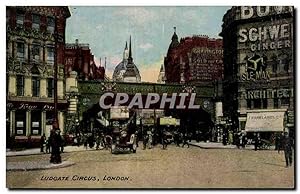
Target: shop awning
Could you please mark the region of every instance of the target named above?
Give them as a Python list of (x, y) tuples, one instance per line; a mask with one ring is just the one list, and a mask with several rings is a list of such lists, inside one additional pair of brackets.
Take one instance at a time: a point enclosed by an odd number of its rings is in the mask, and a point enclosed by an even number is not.
[(284, 116), (285, 112), (255, 112), (251, 113), (247, 113), (247, 119), (245, 129), (245, 131), (250, 132), (282, 132), (284, 129)]

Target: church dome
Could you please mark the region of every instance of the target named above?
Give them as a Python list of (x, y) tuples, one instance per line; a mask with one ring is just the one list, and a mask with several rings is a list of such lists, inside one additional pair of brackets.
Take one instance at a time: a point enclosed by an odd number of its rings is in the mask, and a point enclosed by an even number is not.
[(129, 51), (127, 47), (127, 41), (126, 44), (125, 49), (123, 55), (123, 59), (115, 68), (113, 75), (113, 81), (137, 82), (141, 82), (141, 78), (140, 73), (137, 67), (133, 62), (131, 51), (131, 36), (130, 38)]

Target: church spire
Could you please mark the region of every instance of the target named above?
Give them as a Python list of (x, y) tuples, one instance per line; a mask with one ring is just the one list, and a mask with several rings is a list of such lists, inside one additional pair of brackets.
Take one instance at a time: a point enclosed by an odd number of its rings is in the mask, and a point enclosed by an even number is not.
[(130, 35), (129, 49), (128, 63), (132, 63), (133, 61), (131, 47), (131, 37)]
[(127, 60), (128, 58), (128, 49), (127, 42), (126, 40), (125, 50), (124, 48), (123, 56), (123, 60)]
[(172, 27), (174, 28), (174, 33), (172, 37), (172, 41), (177, 41), (178, 43), (178, 37), (176, 33), (176, 27)]

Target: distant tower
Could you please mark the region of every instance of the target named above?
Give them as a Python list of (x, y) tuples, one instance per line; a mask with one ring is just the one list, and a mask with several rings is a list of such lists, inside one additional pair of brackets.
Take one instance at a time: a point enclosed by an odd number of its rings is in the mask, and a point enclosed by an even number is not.
[(123, 58), (121, 62), (116, 66), (113, 75), (113, 81), (122, 82), (141, 82), (141, 77), (138, 69), (134, 63), (133, 62), (131, 44), (131, 35), (130, 37), (129, 48), (128, 50), (127, 42), (126, 40), (125, 48), (123, 54)]
[(159, 83), (163, 83), (164, 85), (165, 81), (165, 78), (166, 80), (165, 75), (165, 69), (163, 64), (161, 64), (160, 72), (159, 73), (157, 82)]
[(123, 76), (124, 78), (124, 82), (141, 82), (140, 74), (139, 74), (138, 70), (133, 62), (132, 54), (131, 43), (131, 37), (130, 35), (129, 49), (128, 64), (127, 62), (126, 70)]

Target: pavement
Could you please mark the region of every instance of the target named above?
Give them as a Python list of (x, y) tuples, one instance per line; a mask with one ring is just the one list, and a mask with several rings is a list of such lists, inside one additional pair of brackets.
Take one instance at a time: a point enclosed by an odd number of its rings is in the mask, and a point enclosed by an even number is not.
[[(23, 171), (42, 170), (53, 169), (69, 167), (75, 164), (75, 162), (67, 161), (62, 161), (62, 163), (58, 164), (53, 164), (49, 163), (49, 160), (40, 160), (36, 161), (21, 161), (15, 162), (7, 161), (6, 166), (6, 170), (9, 171)], [(6, 155), (7, 157), (20, 156), (41, 155), (46, 155), (46, 153), (44, 153), (40, 152), (40, 148), (34, 148), (30, 149), (22, 150), (18, 151), (6, 149)], [(78, 147), (79, 146), (67, 146), (65, 147), (64, 148), (64, 153), (90, 151), (97, 150), (94, 148), (90, 148), (86, 149), (82, 146)]]
[(55, 164), (49, 163), (49, 160), (40, 160), (38, 161), (32, 161), (14, 162), (7, 162), (6, 169), (8, 171), (24, 171), (39, 170), (54, 169), (68, 167), (73, 165), (76, 163), (69, 161), (63, 161), (63, 162), (59, 164)]
[[(23, 171), (40, 170), (51, 169), (62, 168), (74, 165), (76, 163), (68, 161), (64, 161), (60, 164), (50, 164), (48, 160), (42, 160), (40, 161), (33, 161), (11, 162), (7, 162), (6, 169), (8, 171)], [(237, 149), (237, 146), (233, 145), (223, 145), (222, 143), (212, 142), (200, 142), (192, 141), (187, 143), (189, 143), (189, 145), (201, 148), (202, 149)], [(45, 153), (40, 152), (40, 148), (31, 148), (33, 149), (28, 149), (19, 151), (11, 150), (6, 150), (6, 157), (19, 156), (42, 155), (45, 155)], [(97, 149), (94, 148), (89, 148), (85, 149), (83, 146), (77, 147), (79, 146), (68, 146), (64, 147), (64, 153), (92, 151)], [(243, 149), (249, 150), (253, 150), (255, 146), (251, 145), (245, 145), (247, 146)], [(270, 151), (271, 150), (275, 150), (271, 147)]]
[[(27, 149), (18, 151), (12, 150), (7, 149), (6, 152), (6, 156), (18, 156), (35, 155), (41, 155), (46, 154), (41, 152), (40, 153), (40, 148), (30, 148), (32, 149)], [(96, 150), (95, 148), (87, 148), (87, 150), (82, 146), (78, 147), (79, 146), (68, 146), (64, 147), (64, 152), (67, 153), (74, 152), (85, 151), (89, 151)]]
[[(189, 145), (198, 147), (204, 149), (238, 149), (236, 145), (223, 145), (223, 143), (213, 142), (200, 142), (192, 141), (187, 143), (189, 143)], [(254, 145), (246, 145), (244, 149), (250, 150), (254, 150)], [(270, 149), (270, 150), (274, 150), (275, 148), (275, 146), (271, 146)]]

